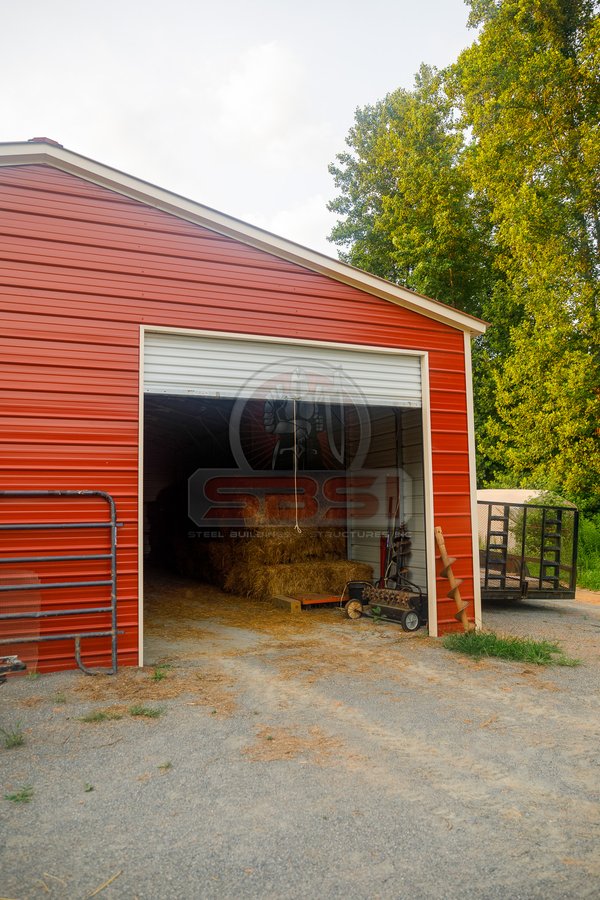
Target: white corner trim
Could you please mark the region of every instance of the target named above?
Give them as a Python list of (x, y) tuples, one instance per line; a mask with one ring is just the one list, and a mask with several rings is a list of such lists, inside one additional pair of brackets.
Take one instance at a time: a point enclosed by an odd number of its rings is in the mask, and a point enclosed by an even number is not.
[(433, 471), (432, 456), (430, 401), (429, 360), (427, 354), (422, 354), (421, 367), (422, 401), (423, 457), (425, 534), (426, 540), (426, 561), (428, 604), (428, 627), (430, 636), (438, 637), (438, 617), (436, 579), (434, 521)]
[(142, 180), (55, 145), (38, 142), (0, 144), (0, 166), (41, 164), (48, 165), (164, 211), (284, 259), (435, 320), (471, 334), (484, 334), (487, 323), (447, 305), (417, 293), (263, 230)]
[(482, 611), (479, 554), (477, 498), (476, 463), (476, 455), (474, 425), (474, 407), (472, 377), (471, 339), (469, 334), (464, 333), (464, 349), (468, 435), (471, 522), (473, 563), (472, 568), (473, 574), (475, 623), (477, 629), (482, 628)]

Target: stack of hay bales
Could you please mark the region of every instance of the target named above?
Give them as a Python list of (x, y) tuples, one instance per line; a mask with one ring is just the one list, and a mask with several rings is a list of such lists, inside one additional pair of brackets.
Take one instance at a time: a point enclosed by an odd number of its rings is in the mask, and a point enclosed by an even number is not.
[(223, 586), (226, 591), (258, 599), (268, 599), (275, 595), (288, 595), (308, 592), (341, 594), (347, 581), (370, 581), (373, 576), (371, 567), (365, 564), (346, 560), (346, 536), (341, 529), (305, 529), (299, 533), (292, 527), (260, 528), (249, 537), (229, 541), (213, 549), (213, 566), (221, 569)]
[(149, 509), (151, 558), (154, 562), (185, 576), (214, 584), (229, 592), (259, 599), (268, 599), (276, 594), (317, 593), (340, 594), (348, 581), (372, 581), (371, 566), (346, 560), (346, 534), (343, 528), (306, 526), (299, 533), (290, 525), (274, 524), (264, 512), (248, 521), (244, 530), (218, 527), (218, 536), (189, 533), (190, 523), (187, 517), (187, 485), (177, 484), (164, 489)]

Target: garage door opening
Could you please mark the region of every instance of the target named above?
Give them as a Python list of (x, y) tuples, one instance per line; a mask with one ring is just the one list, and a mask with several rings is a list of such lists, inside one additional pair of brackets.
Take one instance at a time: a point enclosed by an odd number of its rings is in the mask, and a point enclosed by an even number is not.
[[(402, 561), (405, 577), (427, 594), (423, 430), (420, 396), (420, 360), (398, 358), (408, 373), (408, 386), (389, 389), (391, 355), (381, 370), (368, 364), (381, 362), (377, 353), (350, 357), (353, 368), (337, 364), (333, 378), (321, 360), (308, 357), (266, 361), (262, 352), (254, 374), (233, 365), (233, 344), (240, 344), (247, 355), (257, 358), (256, 342), (229, 341), (198, 345), (191, 341), (185, 354), (173, 335), (160, 334), (146, 354), (144, 412), (144, 544), (146, 596), (153, 598), (144, 611), (146, 626), (156, 635), (158, 622), (173, 621), (175, 582), (210, 586), (205, 593), (211, 604), (225, 604), (234, 597), (264, 602), (277, 595), (341, 595), (347, 581), (378, 582), (385, 576), (392, 538), (400, 530), (406, 535)], [(236, 395), (227, 396), (221, 386), (235, 383)], [(210, 348), (213, 369), (199, 351)], [(202, 605), (202, 591), (193, 590), (194, 602)], [(403, 396), (403, 405), (391, 403), (391, 396)]]
[[(405, 553), (406, 577), (427, 592), (421, 420), (419, 411), (369, 407), (361, 412), (362, 422), (353, 409), (320, 410), (324, 420), (315, 422), (319, 430), (297, 450), (297, 473), (286, 462), (292, 437), (288, 428), (278, 435), (273, 428), (271, 400), (247, 402), (239, 437), (253, 468), (239, 469), (230, 441), (235, 400), (148, 395), (145, 399), (144, 484), (144, 542), (147, 588), (157, 601), (152, 585), (158, 577), (163, 587), (165, 608), (145, 613), (149, 625), (153, 614), (167, 613), (172, 591), (164, 589), (166, 572), (217, 587), (232, 595), (263, 599), (279, 594), (342, 592), (346, 581), (377, 581), (384, 575), (389, 534), (403, 525), (410, 541)], [(366, 426), (369, 436), (360, 468), (346, 468), (357, 449), (357, 430)]]

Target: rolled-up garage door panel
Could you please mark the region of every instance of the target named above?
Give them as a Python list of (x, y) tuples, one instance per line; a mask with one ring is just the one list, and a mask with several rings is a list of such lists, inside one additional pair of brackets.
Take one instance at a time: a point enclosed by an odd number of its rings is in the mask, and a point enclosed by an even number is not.
[(421, 407), (421, 361), (419, 356), (396, 351), (341, 347), (329, 345), (301, 344), (222, 336), (155, 332), (147, 332), (145, 336), (144, 369), (144, 389), (145, 393), (213, 397), (266, 397), (274, 391), (282, 392), (299, 400), (315, 397), (315, 391), (322, 402), (417, 408)]

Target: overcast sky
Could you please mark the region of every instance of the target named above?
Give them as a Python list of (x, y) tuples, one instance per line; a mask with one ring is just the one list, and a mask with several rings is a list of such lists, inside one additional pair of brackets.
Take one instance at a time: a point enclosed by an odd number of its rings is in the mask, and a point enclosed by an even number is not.
[(47, 136), (80, 153), (333, 256), (337, 251), (325, 240), (334, 221), (325, 204), (336, 193), (327, 166), (342, 149), (357, 106), (373, 103), (397, 87), (410, 88), (421, 61), (443, 68), (476, 36), (466, 28), (467, 9), (462, 0), (260, 0), (84, 0), (0, 0), (0, 141), (25, 140), (35, 136)]

